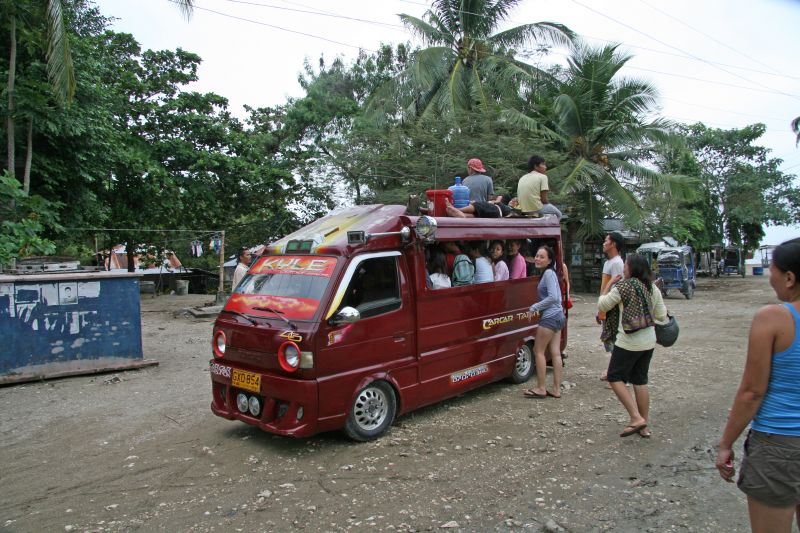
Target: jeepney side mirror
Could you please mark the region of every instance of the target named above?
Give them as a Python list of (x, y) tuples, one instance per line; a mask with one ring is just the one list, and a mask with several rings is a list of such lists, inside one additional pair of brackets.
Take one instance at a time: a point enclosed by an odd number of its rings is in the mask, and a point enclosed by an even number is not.
[(336, 313), (335, 315), (331, 317), (329, 321), (331, 325), (336, 325), (351, 324), (361, 319), (360, 313), (355, 307), (345, 306)]

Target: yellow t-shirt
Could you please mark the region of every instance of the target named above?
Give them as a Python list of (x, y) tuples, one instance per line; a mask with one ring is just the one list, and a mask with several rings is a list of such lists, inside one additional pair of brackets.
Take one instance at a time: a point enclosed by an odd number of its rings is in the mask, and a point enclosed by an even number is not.
[(518, 184), (517, 195), (520, 209), (525, 212), (530, 212), (539, 211), (543, 206), (541, 199), (541, 191), (549, 191), (547, 176), (535, 171), (533, 171), (521, 177)]

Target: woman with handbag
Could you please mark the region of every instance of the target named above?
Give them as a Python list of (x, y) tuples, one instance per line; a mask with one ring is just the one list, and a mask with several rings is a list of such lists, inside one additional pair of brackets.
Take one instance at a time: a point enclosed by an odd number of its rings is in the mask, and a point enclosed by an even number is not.
[[(617, 274), (604, 289), (598, 301), (598, 309), (606, 313), (602, 336), (604, 341), (614, 343), (606, 378), (615, 394), (629, 415), (629, 423), (620, 434), (620, 438), (637, 434), (648, 439), (651, 435), (649, 427), (649, 400), (648, 377), (649, 367), (656, 342), (655, 323), (667, 321), (667, 312), (660, 291), (653, 288), (648, 261), (642, 256), (630, 253), (624, 265), (624, 280)], [(627, 383), (633, 384), (633, 397), (627, 387)]]
[(748, 424), (752, 426), (744, 444), (744, 452), (738, 486), (747, 496), (751, 530), (756, 533), (769, 532), (790, 533), (795, 515), (800, 526), (800, 388), (797, 383), (800, 378), (800, 239), (793, 239), (773, 249), (769, 283), (783, 305), (770, 305), (763, 307), (755, 314), (750, 331), (744, 372), (719, 445), (716, 466), (725, 481), (732, 482), (735, 474), (733, 445)]

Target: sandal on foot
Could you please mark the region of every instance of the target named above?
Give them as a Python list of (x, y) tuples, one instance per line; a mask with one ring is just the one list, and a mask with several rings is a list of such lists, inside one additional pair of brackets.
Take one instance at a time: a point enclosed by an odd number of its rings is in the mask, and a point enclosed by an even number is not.
[(552, 393), (549, 391), (547, 391), (546, 393), (546, 397), (547, 396), (559, 399), (561, 398), (561, 395), (556, 395)]
[(651, 430), (648, 428), (643, 428), (638, 431), (640, 437), (643, 438), (651, 438), (652, 434)]
[(646, 428), (648, 424), (644, 423), (635, 426), (629, 425), (624, 428), (622, 433), (620, 433), (620, 437), (627, 437), (637, 433)]
[(540, 394), (536, 393), (533, 389), (528, 389), (523, 392), (523, 393), (526, 398), (535, 399), (545, 399), (547, 396), (547, 394)]

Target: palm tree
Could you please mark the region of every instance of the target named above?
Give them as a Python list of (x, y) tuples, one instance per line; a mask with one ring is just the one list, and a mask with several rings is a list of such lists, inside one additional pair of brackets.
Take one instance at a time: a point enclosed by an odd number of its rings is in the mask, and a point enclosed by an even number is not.
[(433, 115), (448, 115), (456, 111), (468, 111), (476, 107), (485, 108), (519, 96), (520, 88), (542, 73), (537, 69), (515, 58), (515, 48), (534, 43), (549, 45), (569, 45), (575, 36), (566, 26), (549, 22), (525, 24), (498, 33), (494, 33), (520, 0), (434, 0), (423, 20), (406, 14), (400, 14), (401, 21), (415, 34), (421, 38), (427, 47), (417, 52), (408, 68), (377, 92), (370, 104), (370, 110), (392, 113), (399, 111), (404, 117), (417, 118)]
[(797, 117), (791, 121), (791, 127), (792, 131), (796, 134), (796, 146), (800, 141), (800, 116)]
[[(10, 175), (14, 177), (16, 164), (15, 151), (15, 95), (17, 52), (17, 34), (18, 24), (22, 24), (25, 30), (40, 33), (43, 37), (43, 43), (46, 50), (45, 62), (48, 81), (53, 94), (60, 105), (68, 105), (73, 98), (76, 84), (68, 33), (64, 20), (64, 2), (60, 0), (17, 0), (0, 4), (0, 20), (5, 22), (0, 27), (8, 31), (9, 41), (9, 63), (7, 83), (7, 112), (6, 123), (7, 145), (7, 168)], [(23, 179), (23, 191), (28, 194), (30, 186), (30, 169), (32, 160), (33, 116), (27, 116), (27, 147), (25, 167)], [(175, 0), (183, 15), (188, 19), (193, 11), (194, 0)]]
[(631, 56), (617, 52), (618, 45), (609, 45), (598, 48), (579, 45), (573, 51), (561, 81), (554, 83), (549, 94), (545, 90), (532, 95), (532, 112), (528, 115), (518, 110), (506, 111), (506, 116), (511, 122), (538, 132), (551, 142), (554, 148), (567, 156), (565, 162), (550, 171), (554, 178), (562, 178), (560, 193), (566, 204), (573, 204), (583, 225), (581, 235), (594, 235), (602, 232), (602, 219), (607, 212), (619, 215), (634, 223), (642, 216), (639, 202), (626, 185), (643, 182), (675, 194), (684, 192), (684, 180), (678, 176), (665, 175), (639, 164), (649, 150), (657, 143), (675, 143), (675, 138), (670, 135), (671, 122), (658, 118), (649, 121), (648, 116), (655, 111), (658, 94), (654, 86), (646, 81), (619, 77), (619, 72)]

